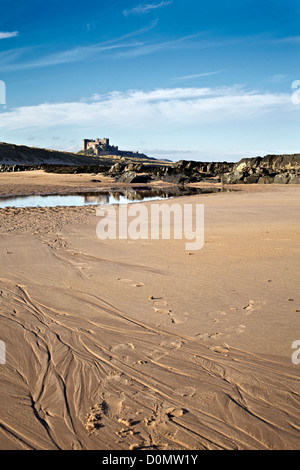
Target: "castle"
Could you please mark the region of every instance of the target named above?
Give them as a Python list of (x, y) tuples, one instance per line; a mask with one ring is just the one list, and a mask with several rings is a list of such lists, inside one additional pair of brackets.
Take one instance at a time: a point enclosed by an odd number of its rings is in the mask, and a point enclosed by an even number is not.
[(119, 151), (118, 146), (112, 146), (109, 144), (109, 140), (110, 139), (106, 138), (101, 139), (97, 138), (96, 140), (88, 139), (83, 139), (83, 141), (82, 150), (85, 151), (89, 149), (93, 149), (93, 153), (95, 156), (110, 155), (119, 155)]
[(98, 156), (117, 155), (121, 157), (134, 158), (149, 158), (144, 154), (137, 151), (133, 151), (119, 150), (118, 146), (110, 146), (108, 137), (102, 139), (98, 138), (94, 140), (90, 139), (83, 139), (82, 144), (82, 152), (92, 149), (93, 155)]

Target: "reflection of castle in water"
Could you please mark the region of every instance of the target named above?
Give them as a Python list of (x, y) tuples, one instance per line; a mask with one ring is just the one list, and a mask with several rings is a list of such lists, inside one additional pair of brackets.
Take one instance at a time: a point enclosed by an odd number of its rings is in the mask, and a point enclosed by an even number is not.
[(85, 195), (83, 196), (83, 200), (84, 204), (108, 204), (109, 202), (109, 194), (107, 193), (103, 193), (105, 194), (89, 195)]
[(133, 188), (128, 189), (110, 190), (110, 191), (92, 194), (91, 193), (82, 195), (84, 204), (108, 204), (121, 201), (123, 198), (129, 201), (142, 201), (146, 198), (158, 198), (160, 199), (176, 197), (187, 195), (199, 194), (215, 192), (219, 192), (221, 188), (181, 188), (177, 187), (159, 188), (148, 188), (140, 187), (135, 189)]

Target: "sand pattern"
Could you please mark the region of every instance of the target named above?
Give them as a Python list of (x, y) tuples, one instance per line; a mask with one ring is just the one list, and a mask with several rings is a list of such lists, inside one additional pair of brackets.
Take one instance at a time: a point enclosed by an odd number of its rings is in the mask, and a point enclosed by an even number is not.
[[(266, 354), (241, 346), (248, 331), (251, 336), (254, 322), (260, 320), (269, 299), (261, 293), (266, 291), (265, 272), (258, 282), (263, 286), (256, 296), (240, 293), (237, 280), (230, 298), (220, 295), (223, 305), (215, 300), (215, 288), (204, 297), (201, 290), (205, 277), (202, 278), (198, 254), (187, 256), (179, 251), (173, 265), (162, 258), (165, 246), (155, 262), (150, 262), (152, 243), (140, 244), (134, 249), (123, 240), (111, 246), (93, 238), (94, 211), (90, 208), (1, 210), (0, 339), (6, 341), (7, 364), (0, 365), (0, 449), (299, 449), (300, 431), (299, 369), (280, 354)], [(282, 303), (293, 319), (300, 317), (290, 310), (298, 305), (295, 289), (282, 291)], [(196, 297), (185, 295), (184, 289), (178, 294), (178, 283), (187, 278)], [(179, 274), (177, 263), (187, 259), (190, 266)], [(205, 289), (215, 285), (213, 265)], [(275, 275), (273, 283), (267, 283), (267, 289), (277, 289)], [(208, 304), (208, 295), (217, 303), (214, 309)], [(144, 256), (131, 256), (131, 249)], [(195, 272), (203, 283), (195, 280)], [(213, 245), (219, 241), (211, 239)]]
[(261, 449), (297, 447), (299, 441), (295, 433), (299, 423), (299, 393), (298, 382), (293, 370), (234, 349), (217, 346), (209, 348), (199, 341), (168, 334), (159, 334), (143, 324), (139, 324), (99, 298), (93, 298), (78, 291), (72, 293), (73, 300), (84, 312), (84, 327), (77, 329), (75, 313), (57, 311), (53, 305), (43, 305), (30, 295), (26, 288), (1, 278), (1, 321), (12, 343), (22, 340), (22, 347), (16, 356), (9, 357), (8, 365), (1, 371), (2, 379), (1, 394), (4, 403), (12, 403), (14, 408), (3, 406), (1, 413), (1, 430), (5, 438), (13, 447), (28, 449), (58, 449), (115, 448), (128, 449), (132, 447), (142, 449)]

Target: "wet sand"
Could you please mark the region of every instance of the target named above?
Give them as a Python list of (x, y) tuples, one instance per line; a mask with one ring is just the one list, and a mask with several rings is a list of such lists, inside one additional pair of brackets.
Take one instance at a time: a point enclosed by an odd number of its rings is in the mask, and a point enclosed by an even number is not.
[[(107, 449), (111, 450), (146, 449), (178, 450), (199, 449), (298, 449), (300, 444), (300, 366), (292, 363), (292, 343), (300, 338), (300, 300), (299, 289), (300, 221), (299, 216), (300, 186), (253, 185), (240, 187), (243, 191), (182, 197), (176, 203), (203, 203), (205, 207), (205, 245), (200, 251), (186, 252), (183, 240), (98, 240), (96, 207), (0, 209), (0, 339), (6, 343), (6, 364), (0, 365), (0, 449)], [(39, 172), (0, 175), (0, 194), (26, 194), (96, 189), (91, 175), (52, 175)], [(113, 183), (106, 178), (97, 188), (110, 187)]]

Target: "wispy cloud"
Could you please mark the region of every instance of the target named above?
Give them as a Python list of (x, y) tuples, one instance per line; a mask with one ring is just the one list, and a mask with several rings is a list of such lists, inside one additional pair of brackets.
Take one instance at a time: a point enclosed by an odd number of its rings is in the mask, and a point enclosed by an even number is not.
[(123, 10), (123, 13), (126, 17), (132, 14), (139, 15), (143, 15), (148, 13), (153, 10), (156, 10), (165, 6), (171, 5), (174, 2), (170, 1), (161, 1), (160, 3), (148, 4), (140, 4), (133, 8)]
[(56, 53), (39, 59), (38, 60), (24, 65), (25, 68), (29, 68), (40, 67), (63, 64), (75, 62), (78, 62), (89, 59), (102, 53), (119, 49), (125, 49), (133, 47), (138, 47), (142, 43), (135, 41), (133, 42), (129, 42), (117, 44), (103, 44), (101, 43), (88, 46), (79, 47), (67, 50), (60, 53)]
[(0, 32), (0, 39), (4, 39), (16, 37), (20, 34), (19, 33), (18, 31), (15, 31), (11, 32)]
[(132, 58), (147, 55), (158, 51), (169, 50), (177, 50), (185, 48), (190, 48), (194, 43), (199, 44), (198, 38), (204, 34), (202, 32), (163, 41), (152, 41), (144, 42), (140, 45), (130, 50), (119, 51), (116, 53), (116, 57), (121, 58)]
[(131, 49), (139, 49), (145, 45), (145, 42), (138, 40), (139, 36), (152, 30), (158, 24), (158, 19), (141, 28), (130, 32), (121, 36), (106, 41), (85, 46), (80, 46), (41, 56), (34, 59), (29, 59), (28, 54), (30, 51), (30, 56), (37, 55), (42, 48), (38, 46), (34, 48), (18, 48), (0, 52), (0, 71), (13, 71), (43, 67), (71, 63), (85, 61), (101, 55), (109, 53), (115, 55), (117, 51), (123, 50), (128, 52)]
[(277, 84), (284, 83), (290, 81), (291, 81), (291, 75), (283, 74), (275, 74), (265, 79), (264, 82), (268, 83)]
[(93, 127), (96, 123), (105, 123), (106, 127), (126, 129), (138, 128), (153, 132), (160, 128), (177, 129), (179, 124), (183, 129), (210, 123), (214, 124), (222, 122), (248, 122), (266, 115), (275, 120), (276, 116), (291, 115), (297, 108), (292, 104), (290, 95), (281, 93), (265, 93), (254, 91), (248, 91), (239, 85), (232, 87), (206, 88), (174, 88), (158, 89), (147, 92), (142, 90), (130, 90), (126, 92), (115, 91), (104, 95), (94, 95), (93, 99), (67, 103), (47, 103), (36, 106), (19, 107), (0, 114), (0, 129), (9, 131), (19, 129), (45, 129), (58, 126), (63, 127), (71, 126), (86, 127)]
[(172, 80), (180, 81), (181, 80), (190, 80), (198, 78), (206, 77), (216, 75), (221, 73), (225, 71), (223, 70), (218, 70), (220, 71), (216, 71), (210, 72), (202, 73), (187, 75), (173, 78)]
[(0, 53), (0, 58), (3, 54), (4, 61), (0, 63), (0, 70), (5, 71), (14, 71), (44, 67), (84, 61), (94, 57), (114, 50), (140, 47), (143, 43), (136, 41), (130, 42), (116, 44), (102, 44), (102, 43), (78, 47), (60, 52), (46, 55), (33, 60), (26, 60), (25, 57), (28, 50), (26, 47), (23, 51), (20, 49), (16, 50), (6, 51), (4, 53)]
[(267, 39), (263, 42), (267, 43), (265, 44), (274, 45), (298, 45), (300, 44), (300, 37), (299, 35), (297, 36), (288, 36), (279, 38), (275, 38)]

